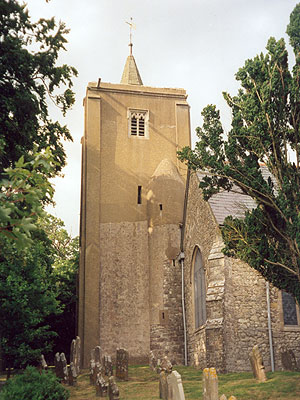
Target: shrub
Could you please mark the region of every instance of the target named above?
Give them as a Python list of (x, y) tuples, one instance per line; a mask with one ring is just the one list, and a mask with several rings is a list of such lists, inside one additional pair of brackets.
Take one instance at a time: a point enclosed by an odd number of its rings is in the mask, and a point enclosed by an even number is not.
[(16, 376), (8, 381), (0, 393), (0, 400), (67, 400), (69, 397), (69, 391), (62, 386), (54, 374), (50, 371), (46, 372), (44, 371), (40, 374), (36, 368), (32, 367), (27, 367), (25, 371), (21, 374)]

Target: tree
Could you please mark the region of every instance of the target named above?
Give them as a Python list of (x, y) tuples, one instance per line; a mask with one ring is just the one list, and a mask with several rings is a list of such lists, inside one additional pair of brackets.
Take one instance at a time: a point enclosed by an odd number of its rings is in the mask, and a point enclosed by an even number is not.
[[(54, 122), (49, 118), (47, 102), (50, 98), (62, 111), (64, 115), (74, 102), (74, 94), (71, 89), (72, 85), (72, 77), (77, 75), (76, 69), (67, 65), (56, 66), (59, 52), (65, 48), (67, 30), (65, 24), (61, 22), (57, 25), (54, 18), (48, 20), (40, 19), (37, 23), (32, 23), (25, 5), (21, 5), (15, 0), (0, 0), (0, 140), (0, 174), (2, 174), (5, 168), (13, 166), (22, 155), (26, 161), (30, 160), (34, 151), (40, 152), (49, 147), (56, 162), (55, 169), (52, 174), (59, 173), (65, 164), (66, 155), (62, 143), (62, 139), (71, 140), (72, 138), (66, 126), (61, 126), (58, 122)], [(59, 90), (61, 86), (66, 86), (63, 94)]]
[(52, 267), (51, 280), (56, 292), (56, 297), (62, 309), (62, 313), (56, 316), (52, 315), (47, 318), (47, 322), (58, 335), (54, 341), (54, 352), (64, 352), (68, 357), (71, 342), (75, 337), (76, 331), (77, 295), (77, 279), (79, 264), (79, 237), (72, 238), (65, 229), (64, 224), (62, 220), (47, 213), (46, 217), (40, 218), (38, 225), (47, 235), (51, 242), (54, 260)]
[(5, 236), (15, 241), (16, 245), (20, 247), (24, 247), (32, 244), (31, 235), (32, 230), (36, 229), (36, 224), (38, 217), (44, 216), (43, 205), (48, 202), (51, 202), (54, 191), (47, 177), (53, 167), (53, 160), (48, 148), (43, 154), (37, 153), (31, 161), (25, 162), (23, 156), (19, 159), (14, 168), (6, 168), (4, 171), (7, 177), (0, 180), (0, 236)]
[[(189, 168), (205, 170), (207, 175), (200, 184), (205, 201), (221, 190), (231, 190), (234, 184), (245, 195), (250, 196), (257, 202), (257, 208), (246, 212), (244, 219), (229, 217), (225, 220), (222, 232), (225, 245), (224, 251), (227, 255), (239, 258), (261, 273), (265, 278), (279, 288), (291, 292), (300, 304), (300, 175), (299, 171), (300, 135), (300, 5), (299, 3), (292, 12), (287, 30), (295, 56), (295, 64), (290, 72), (288, 65), (288, 54), (283, 38), (277, 41), (272, 36), (268, 41), (266, 54), (261, 54), (252, 59), (246, 61), (244, 66), (237, 71), (236, 78), (241, 85), (237, 95), (232, 97), (227, 93), (222, 93), (232, 112), (231, 130), (225, 136), (220, 119), (219, 111), (212, 105), (207, 106), (202, 113), (204, 122), (202, 128), (197, 128), (198, 141), (194, 150), (185, 147), (179, 154), (180, 159), (187, 162)], [(267, 177), (264, 171), (265, 167), (269, 172)]]
[(34, 365), (38, 362), (41, 353), (49, 352), (55, 333), (44, 320), (51, 314), (58, 314), (60, 310), (55, 291), (50, 278), (52, 270), (53, 252), (50, 241), (42, 230), (35, 230), (32, 234), (34, 239), (30, 248), (26, 247), (22, 249), (18, 248), (12, 240), (0, 235), (1, 252), (0, 257), (0, 333), (0, 345), (5, 368), (20, 368), (29, 364)]

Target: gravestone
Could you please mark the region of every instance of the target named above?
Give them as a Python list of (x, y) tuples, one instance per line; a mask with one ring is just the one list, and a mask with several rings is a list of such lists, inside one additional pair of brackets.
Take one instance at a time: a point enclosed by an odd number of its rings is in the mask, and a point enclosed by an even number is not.
[(168, 400), (168, 383), (167, 379), (168, 375), (165, 371), (161, 371), (159, 377), (159, 398), (164, 400)]
[(218, 394), (218, 379), (217, 375), (216, 370), (215, 368), (205, 368), (203, 371), (203, 400), (217, 400), (219, 399)]
[(55, 355), (54, 359), (55, 373), (57, 377), (60, 381), (63, 381), (64, 379), (64, 375), (63, 366), (60, 355), (58, 352)]
[(185, 400), (185, 399), (181, 377), (181, 375), (176, 371), (174, 371), (167, 376), (168, 394), (168, 400)]
[(47, 370), (48, 367), (43, 354), (42, 354), (40, 358), (40, 362), (38, 368), (40, 371), (45, 370)]
[(128, 366), (129, 358), (128, 351), (125, 349), (119, 349), (118, 347), (116, 357), (116, 377), (121, 380), (128, 380)]
[(101, 375), (103, 370), (102, 366), (99, 362), (95, 362), (94, 360), (91, 361), (90, 378), (90, 382), (92, 385), (96, 385), (97, 377), (100, 372)]
[(104, 371), (104, 375), (109, 377), (113, 375), (113, 367), (111, 357), (109, 355), (105, 355), (102, 362)]
[(154, 355), (153, 351), (150, 351), (149, 356), (149, 366), (152, 370), (152, 371), (156, 372), (157, 366), (157, 361)]
[(70, 366), (68, 368), (68, 374), (69, 382), (68, 382), (70, 386), (76, 386), (77, 384), (77, 372), (73, 362), (70, 362)]
[(110, 378), (109, 376), (108, 389), (108, 394), (109, 400), (118, 400), (120, 399), (119, 394), (119, 390), (117, 385), (113, 376), (111, 376)]
[(172, 366), (173, 368), (171, 361), (167, 358), (169, 357), (165, 356), (160, 363), (159, 367), (160, 371), (164, 371), (169, 374), (172, 372)]
[(100, 372), (97, 376), (96, 385), (96, 396), (99, 397), (107, 397), (108, 393), (108, 384), (104, 379), (101, 373)]
[(282, 365), (284, 370), (292, 371), (296, 371), (298, 370), (297, 363), (295, 356), (292, 350), (287, 350), (281, 353), (281, 357)]
[(227, 400), (227, 396), (226, 398), (225, 394), (222, 394), (219, 400)]
[(102, 351), (100, 346), (96, 346), (94, 350), (94, 359), (96, 363), (100, 363), (101, 365), (102, 359)]
[(63, 380), (62, 382), (66, 384), (70, 381), (69, 380), (67, 361), (64, 353), (61, 353), (60, 355), (60, 359), (62, 364), (63, 370)]
[(257, 345), (255, 345), (249, 355), (252, 369), (255, 378), (260, 382), (264, 382), (267, 380), (266, 375), (265, 368), (264, 366), (262, 357)]
[(77, 335), (76, 339), (73, 339), (71, 344), (70, 355), (70, 363), (73, 362), (73, 364), (76, 370), (76, 374), (79, 375), (80, 373), (80, 349), (81, 343), (79, 335), (78, 337)]

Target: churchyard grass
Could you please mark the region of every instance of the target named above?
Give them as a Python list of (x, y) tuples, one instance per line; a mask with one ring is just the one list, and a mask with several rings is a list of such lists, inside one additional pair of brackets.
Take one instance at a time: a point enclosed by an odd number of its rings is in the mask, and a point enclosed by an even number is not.
[[(219, 375), (219, 396), (224, 393), (229, 398), (232, 394), (239, 400), (284, 400), (288, 399), (293, 400), (300, 400), (300, 372), (276, 372), (274, 373), (267, 373), (268, 382), (259, 383), (254, 379), (252, 373), (243, 373), (225, 374)], [(125, 382), (117, 381), (120, 393), (120, 400), (135, 400), (139, 399), (148, 400), (159, 400), (158, 375), (150, 370), (149, 366), (129, 366), (129, 381)], [(198, 400), (202, 399), (202, 372), (192, 367), (175, 366), (172, 368), (181, 374), (186, 400)], [(95, 388), (90, 385), (88, 370), (79, 377), (77, 387), (69, 387), (71, 393), (70, 400), (89, 400), (96, 399)]]

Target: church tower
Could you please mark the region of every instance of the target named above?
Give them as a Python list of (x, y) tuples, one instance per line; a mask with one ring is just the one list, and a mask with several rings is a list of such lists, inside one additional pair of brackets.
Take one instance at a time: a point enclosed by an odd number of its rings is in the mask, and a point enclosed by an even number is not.
[(82, 143), (82, 167), (80, 251), (78, 334), (81, 338), (83, 351), (82, 358), (85, 368), (89, 362), (91, 349), (100, 344), (104, 353), (114, 356), (117, 347), (125, 347), (129, 352), (130, 361), (135, 363), (147, 361), (151, 349), (158, 358), (169, 353), (170, 359), (180, 363), (183, 359), (183, 337), (181, 295), (181, 272), (177, 258), (180, 251), (180, 232), (183, 214), (184, 188), (187, 168), (177, 159), (177, 151), (190, 143), (190, 130), (189, 109), (186, 92), (182, 89), (158, 88), (144, 86), (135, 61), (130, 44), (130, 54), (127, 59), (120, 84), (105, 83), (100, 80), (89, 83), (84, 101), (85, 125)]

